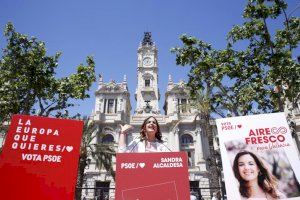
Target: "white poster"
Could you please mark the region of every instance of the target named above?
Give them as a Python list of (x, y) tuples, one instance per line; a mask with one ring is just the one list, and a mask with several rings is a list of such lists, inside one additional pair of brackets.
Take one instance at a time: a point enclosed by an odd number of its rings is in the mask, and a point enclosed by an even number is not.
[(218, 119), (216, 120), (218, 131), (222, 161), (227, 195), (229, 200), (254, 199), (300, 199), (300, 187), (299, 183), (300, 177), (300, 161), (298, 151), (295, 147), (284, 113), (275, 113), (271, 114), (267, 114), (247, 116)]

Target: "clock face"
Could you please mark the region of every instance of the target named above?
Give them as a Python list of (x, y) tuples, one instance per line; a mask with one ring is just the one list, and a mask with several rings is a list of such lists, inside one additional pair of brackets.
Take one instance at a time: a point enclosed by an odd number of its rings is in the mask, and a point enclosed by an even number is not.
[(146, 66), (148, 66), (152, 64), (152, 59), (149, 57), (145, 57), (143, 60), (143, 64)]

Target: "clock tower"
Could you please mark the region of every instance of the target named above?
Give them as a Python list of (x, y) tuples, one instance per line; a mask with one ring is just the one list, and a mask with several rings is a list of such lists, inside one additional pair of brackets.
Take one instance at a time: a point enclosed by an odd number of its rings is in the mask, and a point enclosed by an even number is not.
[(137, 105), (135, 111), (135, 115), (141, 114), (146, 115), (160, 114), (160, 111), (158, 102), (160, 99), (160, 94), (158, 88), (158, 78), (157, 55), (157, 49), (151, 38), (151, 32), (145, 32), (144, 37), (138, 49), (138, 58), (137, 77), (138, 81), (136, 90), (135, 94), (135, 98), (137, 102)]
[[(92, 142), (94, 144), (119, 143), (120, 124), (129, 124), (134, 127), (127, 137), (127, 144), (140, 137), (140, 129), (145, 119), (151, 115), (155, 117), (159, 124), (163, 142), (171, 151), (187, 151), (188, 160), (190, 185), (195, 188), (200, 188), (194, 191), (199, 191), (203, 188), (207, 188), (211, 187), (209, 178), (211, 177), (208, 167), (207, 161), (210, 157), (210, 148), (207, 136), (206, 129), (203, 129), (196, 110), (186, 108), (189, 101), (188, 87), (184, 81), (174, 82), (171, 75), (169, 75), (167, 88), (165, 93), (164, 112), (159, 109), (160, 94), (158, 84), (158, 51), (152, 39), (150, 32), (145, 32), (137, 50), (137, 83), (135, 93), (135, 99), (137, 103), (132, 116), (131, 111), (131, 104), (130, 97), (132, 93), (128, 88), (126, 75), (121, 82), (112, 81), (105, 82), (102, 75), (99, 75), (99, 85), (96, 92), (95, 109), (90, 117), (97, 127), (93, 133), (94, 138)], [(115, 188), (115, 182), (110, 172), (97, 169), (97, 161), (91, 157), (88, 167), (85, 170), (86, 178), (82, 192), (82, 199), (95, 199), (98, 193), (87, 188), (94, 188), (101, 187), (106, 188), (103, 195), (113, 199), (115, 198), (114, 190), (109, 190), (109, 188)], [(197, 194), (198, 199), (201, 196), (211, 199), (211, 190), (204, 190)], [(213, 129), (212, 135), (217, 134), (216, 128), (211, 121)], [(112, 166), (115, 170), (115, 161)]]

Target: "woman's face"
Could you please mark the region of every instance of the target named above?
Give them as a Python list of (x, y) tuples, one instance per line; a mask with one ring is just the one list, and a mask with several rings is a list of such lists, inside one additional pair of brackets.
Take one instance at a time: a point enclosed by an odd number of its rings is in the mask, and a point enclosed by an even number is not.
[(150, 118), (146, 121), (145, 129), (146, 133), (155, 135), (157, 131), (157, 127), (156, 120), (152, 117)]
[(242, 156), (238, 159), (238, 167), (239, 173), (243, 180), (247, 181), (251, 181), (257, 179), (259, 171), (258, 167), (253, 157), (250, 154), (246, 154)]

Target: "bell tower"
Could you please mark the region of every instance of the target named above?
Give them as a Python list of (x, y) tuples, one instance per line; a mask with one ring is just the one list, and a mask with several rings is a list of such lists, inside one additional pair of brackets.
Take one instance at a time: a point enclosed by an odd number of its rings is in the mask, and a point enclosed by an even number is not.
[(137, 102), (137, 105), (135, 111), (135, 115), (142, 114), (150, 114), (148, 115), (155, 114), (160, 114), (159, 106), (158, 102), (160, 99), (160, 94), (158, 88), (158, 78), (157, 55), (157, 49), (153, 41), (152, 42), (151, 32), (145, 32), (144, 37), (138, 48), (138, 58), (137, 77), (138, 81), (136, 90), (135, 94), (135, 98)]

